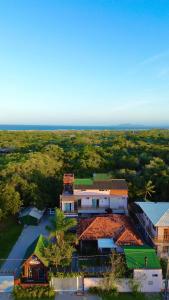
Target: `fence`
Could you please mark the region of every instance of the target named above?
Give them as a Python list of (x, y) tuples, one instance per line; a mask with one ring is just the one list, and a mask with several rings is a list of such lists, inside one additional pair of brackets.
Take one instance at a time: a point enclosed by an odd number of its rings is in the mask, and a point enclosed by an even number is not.
[[(142, 292), (160, 292), (163, 288), (163, 283), (161, 279), (160, 278), (158, 282), (157, 279), (158, 278), (153, 279), (150, 281), (145, 278), (145, 280), (140, 278), (141, 279), (127, 279), (124, 278), (116, 280), (115, 285), (116, 286), (118, 291), (121, 292), (131, 292), (135, 284), (138, 284), (138, 289)], [(91, 287), (99, 287), (103, 286), (103, 278), (84, 278), (84, 290), (86, 291)]]
[(60, 278), (52, 277), (50, 283), (52, 287), (53, 287), (55, 291), (71, 291), (69, 292), (82, 291), (83, 289), (83, 279), (82, 277), (68, 278)]

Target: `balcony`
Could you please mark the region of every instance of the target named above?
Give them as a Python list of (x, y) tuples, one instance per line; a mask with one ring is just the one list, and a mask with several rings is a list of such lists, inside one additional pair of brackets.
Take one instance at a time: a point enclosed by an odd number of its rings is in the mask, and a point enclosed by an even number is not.
[(169, 235), (163, 235), (165, 236), (160, 236), (154, 237), (153, 241), (154, 241), (155, 244), (158, 244), (169, 245)]
[(86, 206), (79, 206), (78, 209), (78, 213), (103, 213), (107, 212), (105, 211), (108, 207), (107, 206), (103, 207)]

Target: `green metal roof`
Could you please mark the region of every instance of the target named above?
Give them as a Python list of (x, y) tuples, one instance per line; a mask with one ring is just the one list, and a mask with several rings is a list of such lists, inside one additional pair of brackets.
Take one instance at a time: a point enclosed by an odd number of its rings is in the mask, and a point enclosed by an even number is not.
[(85, 185), (89, 186), (93, 184), (93, 180), (91, 178), (77, 179), (79, 178), (75, 179), (74, 184), (77, 185)]
[(44, 248), (48, 244), (47, 240), (44, 236), (40, 235), (28, 248), (26, 252), (24, 257), (24, 261), (28, 259), (30, 256), (35, 255), (36, 255), (39, 260), (47, 267), (48, 266), (48, 262), (47, 259), (44, 258), (42, 254), (42, 248)]
[(101, 181), (108, 180), (112, 179), (112, 177), (110, 173), (96, 173), (92, 175), (94, 176), (93, 177), (94, 181)]
[[(126, 259), (127, 267), (130, 269), (161, 269), (161, 267), (159, 259), (156, 254), (155, 250), (153, 248), (146, 246), (125, 246), (124, 249), (124, 251)], [(146, 257), (147, 264), (145, 264), (145, 259)]]

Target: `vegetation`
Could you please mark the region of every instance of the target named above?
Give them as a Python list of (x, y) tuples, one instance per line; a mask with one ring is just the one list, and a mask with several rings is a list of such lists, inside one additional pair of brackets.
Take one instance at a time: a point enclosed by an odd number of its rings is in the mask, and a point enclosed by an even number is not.
[(0, 265), (3, 264), (4, 260), (2, 260), (7, 258), (10, 251), (13, 246), (18, 238), (22, 230), (23, 226), (16, 223), (16, 220), (13, 218), (8, 218), (5, 222), (1, 222), (0, 225), (0, 246), (1, 244), (0, 251), (0, 256), (1, 260), (0, 261)]
[(47, 286), (48, 287), (38, 286), (24, 288), (20, 286), (15, 286), (14, 290), (13, 291), (13, 295), (15, 300), (22, 300), (33, 299), (31, 300), (37, 299), (46, 300), (51, 299), (49, 300), (54, 300), (55, 296), (55, 293), (51, 287)]
[(43, 250), (43, 256), (47, 259), (51, 266), (56, 268), (59, 266), (65, 267), (70, 265), (72, 259), (72, 255), (75, 249), (72, 245), (75, 240), (75, 235), (73, 235), (68, 231), (77, 224), (75, 219), (66, 218), (63, 212), (59, 209), (55, 209), (55, 216), (51, 218), (51, 226), (47, 226), (48, 231), (50, 232), (49, 236), (50, 242), (47, 247), (46, 246)]
[(35, 205), (40, 208), (49, 207), (59, 205), (59, 195), (62, 190), (62, 177), (64, 172), (73, 172), (76, 177), (89, 177), (95, 172), (110, 172), (114, 178), (124, 178), (128, 181), (130, 201), (136, 200), (140, 198), (155, 201), (168, 201), (169, 187), (169, 130), (151, 130), (149, 131), (81, 131), (31, 132), (27, 131), (19, 132), (0, 132), (0, 149), (7, 148), (7, 152), (0, 155), (0, 218), (6, 218), (10, 215), (15, 215), (19, 210), (21, 206)]

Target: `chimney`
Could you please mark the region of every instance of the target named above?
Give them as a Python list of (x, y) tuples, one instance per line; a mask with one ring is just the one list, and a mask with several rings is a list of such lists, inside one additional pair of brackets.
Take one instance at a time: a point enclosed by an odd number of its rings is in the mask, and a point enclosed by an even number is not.
[(147, 265), (148, 259), (145, 255), (144, 260), (145, 264), (145, 268), (147, 268)]

